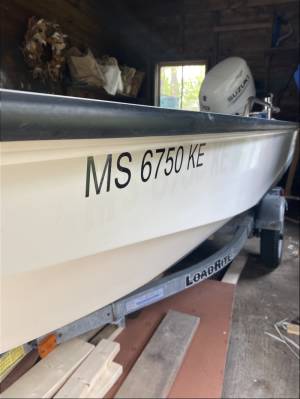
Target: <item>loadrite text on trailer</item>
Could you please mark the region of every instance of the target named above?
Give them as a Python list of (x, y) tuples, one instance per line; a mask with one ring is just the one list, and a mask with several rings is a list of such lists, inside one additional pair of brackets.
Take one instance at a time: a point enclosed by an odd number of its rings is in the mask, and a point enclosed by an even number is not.
[(233, 259), (231, 255), (229, 254), (222, 258), (217, 260), (214, 264), (210, 265), (202, 270), (203, 271), (198, 271), (195, 273), (187, 275), (185, 283), (186, 283), (186, 287), (189, 287), (199, 282), (208, 278), (214, 274), (218, 272), (228, 265)]
[[(95, 194), (99, 194), (110, 191), (112, 184), (119, 189), (124, 189), (130, 184), (132, 177), (140, 179), (144, 183), (162, 176), (167, 177), (172, 174), (177, 174), (185, 170), (195, 169), (203, 166), (203, 160), (205, 143), (193, 144), (187, 147), (182, 146), (165, 148), (149, 149), (144, 152), (138, 169), (131, 167), (134, 163), (134, 154), (127, 152), (123, 152), (115, 157), (113, 154), (108, 154), (104, 163), (99, 169), (93, 156), (89, 156), (87, 159), (85, 195), (88, 198), (93, 190), (90, 188), (94, 186)], [(118, 173), (118, 177), (112, 177), (113, 169)], [(113, 162), (116, 162), (115, 169)], [(133, 175), (138, 172), (138, 176)]]

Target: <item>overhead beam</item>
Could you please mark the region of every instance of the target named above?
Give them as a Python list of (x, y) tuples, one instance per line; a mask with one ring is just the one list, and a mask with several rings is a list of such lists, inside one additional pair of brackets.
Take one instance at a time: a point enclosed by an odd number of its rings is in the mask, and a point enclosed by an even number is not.
[(264, 22), (266, 23), (262, 23), (242, 24), (230, 25), (216, 26), (213, 28), (214, 32), (230, 32), (235, 31), (250, 30), (265, 29), (269, 29), (272, 27), (272, 23), (268, 22)]

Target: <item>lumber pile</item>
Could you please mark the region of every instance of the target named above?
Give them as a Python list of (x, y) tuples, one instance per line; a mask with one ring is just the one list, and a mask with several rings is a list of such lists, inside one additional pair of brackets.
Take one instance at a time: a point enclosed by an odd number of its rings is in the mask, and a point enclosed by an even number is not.
[(55, 398), (93, 398), (102, 397), (119, 377), (122, 373), (122, 366), (112, 361), (119, 351), (121, 346), (117, 343), (109, 340), (103, 339), (95, 348), (89, 357), (78, 368), (55, 396)]
[[(108, 326), (92, 337), (83, 337), (74, 339), (58, 346), (49, 354), (35, 365), (20, 378), (3, 393), (3, 397), (10, 398), (102, 398), (117, 380), (122, 373), (122, 366), (112, 361), (120, 349), (120, 345), (112, 340), (123, 330), (114, 326)], [(85, 338), (91, 338), (91, 342), (86, 342)]]
[[(104, 398), (122, 374), (124, 367), (113, 360), (120, 350), (120, 344), (114, 340), (124, 328), (109, 325), (99, 331), (92, 331), (71, 340), (58, 346), (32, 367), (4, 392), (3, 397), (8, 398), (53, 398), (57, 399), (70, 398)], [(199, 324), (200, 318), (173, 310), (169, 310), (161, 322), (125, 379), (115, 398), (166, 398), (169, 393)]]

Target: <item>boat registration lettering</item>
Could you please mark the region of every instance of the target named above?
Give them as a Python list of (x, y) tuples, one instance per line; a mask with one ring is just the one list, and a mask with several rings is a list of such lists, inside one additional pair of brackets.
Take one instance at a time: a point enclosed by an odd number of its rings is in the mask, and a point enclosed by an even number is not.
[(214, 264), (210, 265), (202, 270), (191, 274), (186, 275), (185, 279), (185, 283), (186, 287), (189, 287), (202, 281), (210, 277), (221, 270), (225, 267), (233, 260), (231, 255), (229, 254), (219, 259), (214, 262)]
[[(157, 179), (157, 177), (162, 176), (168, 177), (172, 174), (178, 174), (184, 170), (188, 170), (198, 168), (203, 166), (203, 156), (205, 155), (204, 148), (207, 143), (199, 143), (184, 147), (185, 146), (163, 148), (151, 149), (146, 150), (142, 155), (140, 167), (138, 168), (140, 172), (138, 177), (142, 183)], [(104, 165), (100, 170), (96, 168), (95, 158), (92, 156), (87, 157), (86, 179), (85, 192), (85, 197), (89, 197), (91, 190), (94, 186), (95, 193), (99, 194), (104, 191), (109, 192), (114, 185), (117, 189), (124, 189), (129, 185), (132, 179), (133, 172), (131, 166), (135, 156), (129, 152), (123, 152), (114, 159), (112, 154), (107, 154)], [(117, 170), (118, 176), (113, 177), (113, 170)]]

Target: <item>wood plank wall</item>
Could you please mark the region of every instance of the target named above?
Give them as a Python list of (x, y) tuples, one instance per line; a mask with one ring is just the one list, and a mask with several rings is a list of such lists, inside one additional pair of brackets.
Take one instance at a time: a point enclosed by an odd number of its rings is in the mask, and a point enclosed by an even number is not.
[[(26, 27), (28, 17), (35, 15), (59, 22), (66, 33), (70, 35), (74, 44), (84, 44), (90, 47), (97, 56), (106, 53), (117, 57), (121, 62), (146, 70), (147, 76), (140, 95), (148, 105), (154, 103), (154, 73), (156, 63), (161, 61), (205, 59), (210, 67), (226, 57), (236, 55), (245, 58), (249, 64), (259, 89), (271, 90), (280, 101), (282, 117), (294, 120), (298, 118), (298, 97), (293, 80), (289, 80), (294, 69), (299, 61), (298, 47), (299, 43), (299, 0), (293, 0), (112, 0), (108, 1), (102, 0), (2, 0), (0, 5), (1, 15), (1, 62), (0, 66), (2, 86), (17, 89), (33, 90), (51, 92), (63, 92), (63, 88), (33, 81), (20, 51)], [(281, 49), (271, 50), (272, 25), (276, 13), (286, 18), (293, 25), (293, 34), (286, 40), (282, 42)], [(282, 28), (282, 33), (286, 32), (288, 28), (286, 24)]]
[(78, 46), (85, 45), (91, 48), (96, 55), (101, 55), (114, 46), (114, 34), (110, 30), (110, 25), (106, 18), (105, 7), (106, 2), (99, 1), (99, 3), (104, 3), (102, 13), (96, 1), (74, 0), (1, 0), (0, 4), (1, 18), (1, 61), (0, 65), (1, 77), (1, 86), (8, 88), (58, 93), (64, 90), (59, 84), (46, 84), (32, 79), (31, 74), (24, 61), (21, 49), (27, 27), (27, 21), (31, 16), (35, 16), (57, 22), (61, 25), (62, 30), (72, 39), (72, 44)]
[[(294, 120), (298, 118), (298, 97), (294, 81), (289, 79), (299, 61), (299, 2), (294, 0), (166, 0), (162, 1), (156, 0), (148, 1), (128, 0), (122, 2), (120, 23), (122, 34), (120, 41), (122, 51), (129, 53), (133, 51), (141, 57), (148, 72), (148, 82), (146, 94), (149, 103), (153, 103), (154, 80), (154, 65), (160, 61), (206, 59), (209, 67), (229, 56), (241, 56), (247, 60), (255, 78), (258, 89), (262, 91), (272, 91), (280, 102), (282, 109), (282, 117)], [(281, 44), (280, 49), (271, 50), (272, 28), (275, 14), (282, 16), (290, 22), (293, 28), (293, 34)], [(286, 33), (289, 27), (283, 24), (281, 34)]]

